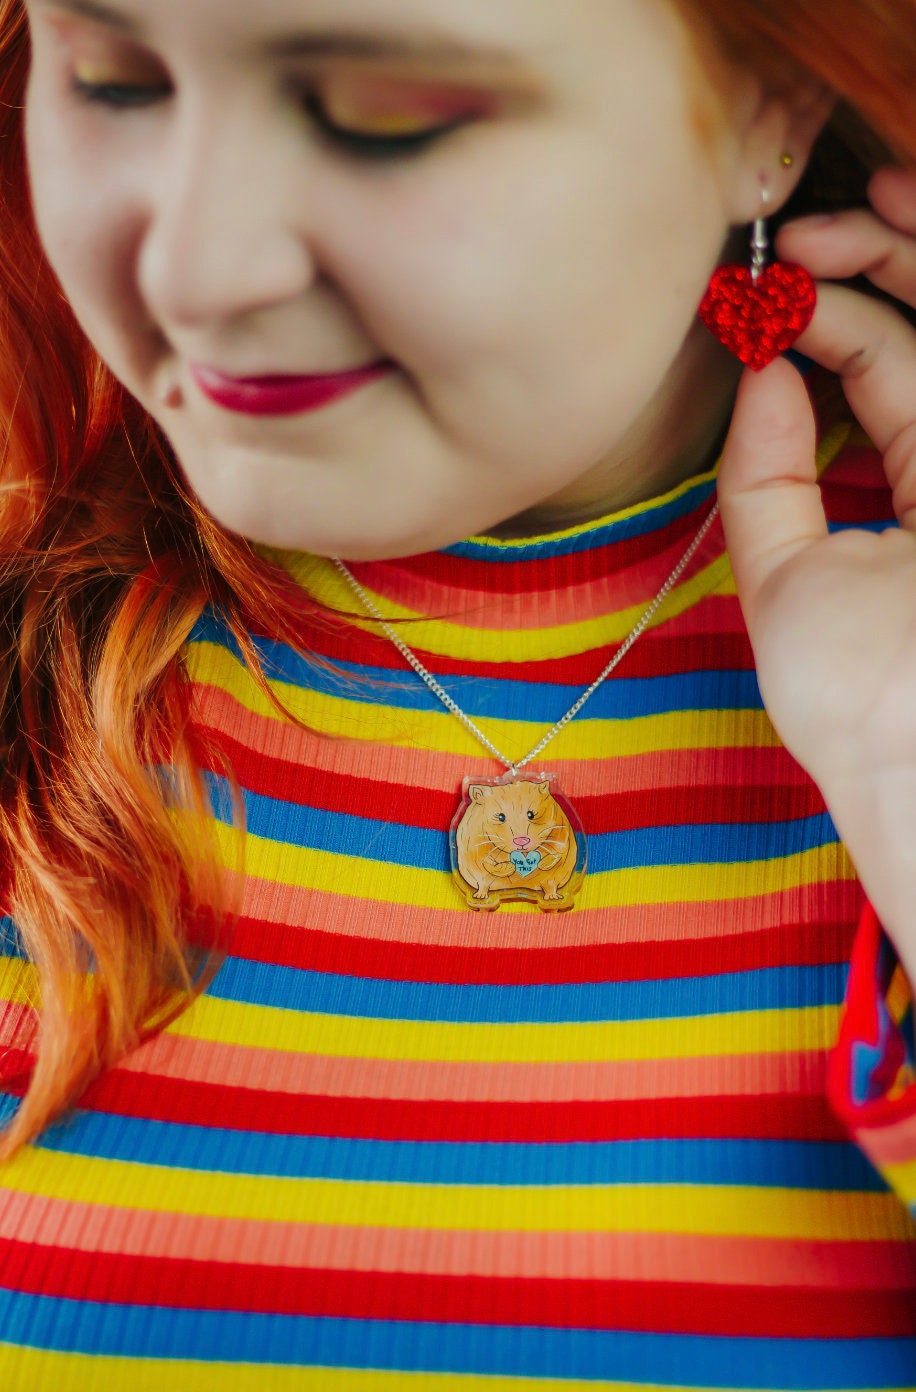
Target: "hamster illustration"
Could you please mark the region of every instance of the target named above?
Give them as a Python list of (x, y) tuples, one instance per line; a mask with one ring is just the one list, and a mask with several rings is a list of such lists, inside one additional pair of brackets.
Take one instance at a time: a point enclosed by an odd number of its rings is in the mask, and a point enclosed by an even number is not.
[(550, 777), (535, 779), (511, 779), (488, 782), (465, 781), (466, 805), (454, 824), (452, 835), (453, 865), (471, 908), (493, 910), (505, 899), (529, 899), (548, 912), (572, 907), (573, 897), (565, 891), (576, 874), (584, 869), (584, 837), (581, 845), (568, 815), (552, 792)]

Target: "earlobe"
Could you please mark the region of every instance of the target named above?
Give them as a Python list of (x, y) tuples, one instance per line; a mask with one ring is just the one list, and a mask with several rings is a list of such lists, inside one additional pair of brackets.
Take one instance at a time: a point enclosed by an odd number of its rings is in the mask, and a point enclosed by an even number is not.
[(761, 215), (761, 188), (768, 187), (770, 195), (768, 216), (778, 211), (789, 199), (803, 176), (815, 144), (835, 108), (836, 98), (834, 93), (819, 84), (789, 93), (762, 94), (758, 109), (745, 131), (739, 163), (735, 176), (732, 220), (735, 225), (749, 224)]

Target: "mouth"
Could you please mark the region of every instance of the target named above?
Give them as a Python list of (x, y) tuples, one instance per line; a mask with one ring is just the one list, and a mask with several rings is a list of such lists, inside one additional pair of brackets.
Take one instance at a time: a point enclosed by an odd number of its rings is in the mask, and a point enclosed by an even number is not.
[(289, 375), (270, 375), (255, 377), (232, 377), (214, 369), (191, 364), (190, 369), (191, 376), (204, 396), (213, 403), (229, 411), (252, 416), (286, 416), (319, 410), (337, 400), (349, 395), (395, 371), (397, 365), (386, 360), (348, 371), (329, 374)]

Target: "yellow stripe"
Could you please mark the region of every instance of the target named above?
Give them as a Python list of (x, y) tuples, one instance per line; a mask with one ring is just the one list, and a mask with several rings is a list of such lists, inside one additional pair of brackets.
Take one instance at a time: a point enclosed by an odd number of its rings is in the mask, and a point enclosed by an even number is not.
[[(402, 636), (412, 648), (463, 660), (524, 662), (557, 659), (598, 649), (623, 641), (647, 609), (645, 599), (623, 610), (572, 623), (505, 630), (473, 626), (476, 605), (471, 608), (466, 621), (459, 624), (445, 618), (429, 618), (371, 589), (366, 589), (388, 622), (410, 621)], [(351, 612), (355, 600), (342, 578), (329, 561), (311, 556), (298, 558), (294, 564), (294, 576), (320, 605)], [(686, 612), (727, 578), (731, 566), (725, 553), (670, 593), (646, 632)], [(358, 627), (377, 632), (377, 625), (359, 616), (351, 621)]]
[[(386, 704), (391, 694), (390, 686), (353, 681), (353, 699), (311, 691), (274, 680), (270, 685), (291, 715), (322, 735), (407, 748), (422, 748), (481, 760), (480, 744), (447, 709), (409, 710)], [(687, 710), (629, 719), (590, 719), (573, 723), (552, 742), (550, 757), (581, 761), (607, 757), (609, 750), (619, 757), (669, 749), (711, 749), (779, 746), (779, 740), (766, 713), (759, 710)], [(227, 648), (201, 641), (186, 648), (188, 672), (195, 682), (218, 687), (246, 710), (266, 720), (280, 721), (278, 712)], [(546, 722), (527, 722), (480, 716), (476, 723), (495, 745), (508, 751), (531, 748), (532, 735), (546, 729)]]
[(913, 994), (908, 979), (902, 967), (899, 963), (895, 969), (886, 993), (886, 1003), (890, 1017), (898, 1026), (913, 1004)]
[(848, 1239), (914, 1241), (914, 1226), (896, 1196), (890, 1193), (845, 1193), (737, 1186), (631, 1184), (611, 1186), (489, 1186), (350, 1181), (228, 1174), (142, 1164), (27, 1148), (6, 1164), (0, 1173), (4, 1189), (79, 1204), (99, 1203), (122, 1208), (236, 1220), (448, 1231), (529, 1232), (637, 1232), (773, 1238), (819, 1241)]
[(916, 1208), (916, 1160), (895, 1164), (882, 1164), (880, 1168), (883, 1177), (908, 1206)]
[(315, 1014), (248, 1005), (202, 997), (167, 1031), (186, 1038), (263, 1048), (268, 1041), (273, 1049), (332, 1057), (479, 1063), (587, 1062), (820, 1051), (832, 1046), (838, 1033), (839, 1006), (779, 1010), (665, 1020), (540, 1025), (522, 1024), (472, 1024), (374, 1019)]
[(816, 454), (817, 475), (820, 476), (846, 444), (853, 444), (874, 450), (874, 445), (857, 421), (841, 421), (832, 427), (825, 436)]
[[(191, 1361), (135, 1359), (70, 1354), (0, 1345), (0, 1386), (39, 1392), (55, 1392), (60, 1387), (72, 1392), (112, 1392), (122, 1389), (138, 1392), (250, 1392), (476, 1392), (674, 1392), (671, 1385), (496, 1376), (284, 1366), (267, 1363), (259, 1365)], [(708, 1392), (707, 1388), (678, 1383), (676, 1392)], [(885, 1392), (908, 1392), (902, 1388)], [(753, 1392), (767, 1392), (757, 1386)]]

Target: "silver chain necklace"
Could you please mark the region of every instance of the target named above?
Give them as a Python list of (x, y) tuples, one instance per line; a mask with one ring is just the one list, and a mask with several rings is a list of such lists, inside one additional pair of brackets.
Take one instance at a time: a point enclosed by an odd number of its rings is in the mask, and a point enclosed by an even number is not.
[(519, 775), (578, 714), (641, 636), (696, 554), (719, 512), (717, 500), (693, 539), (639, 620), (597, 677), (566, 712), (524, 757), (514, 761), (503, 754), (453, 699), (394, 629), (344, 562), (336, 557), (329, 558), (368, 614), (430, 690), (507, 772), (497, 779), (464, 778), (462, 796), (449, 833), (453, 875), (469, 907), (479, 910), (495, 910), (505, 899), (520, 899), (535, 903), (546, 912), (571, 909), (585, 874), (587, 859), (585, 832), (571, 804), (560, 791), (556, 775), (549, 773)]

